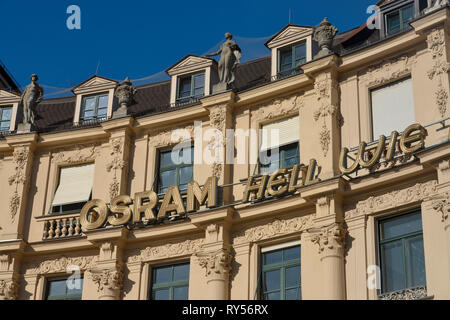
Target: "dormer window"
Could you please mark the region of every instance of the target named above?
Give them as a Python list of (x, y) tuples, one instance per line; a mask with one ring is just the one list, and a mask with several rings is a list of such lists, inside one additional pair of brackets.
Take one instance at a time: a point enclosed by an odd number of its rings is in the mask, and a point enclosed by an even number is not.
[(12, 114), (13, 107), (11, 106), (7, 106), (3, 107), (0, 107), (0, 132), (5, 132), (10, 131)]
[(409, 21), (414, 18), (414, 5), (412, 2), (411, 4), (395, 10), (386, 14), (386, 32), (388, 36), (401, 32), (409, 27)]
[(271, 51), (271, 74), (272, 80), (277, 80), (301, 72), (300, 65), (304, 64), (312, 60), (317, 47), (316, 43), (313, 40), (314, 27), (309, 26), (291, 25), (287, 25), (267, 42), (265, 44)]
[(214, 59), (202, 57), (194, 55), (188, 55), (166, 70), (167, 74), (171, 77), (171, 85), (170, 104), (173, 106), (180, 104), (195, 102), (200, 98), (210, 95), (211, 93), (212, 86), (218, 82), (217, 63)]
[(306, 63), (306, 41), (302, 42), (294, 45), (279, 49), (278, 59), (279, 63), (278, 74), (282, 76), (286, 76), (294, 74), (298, 72), (299, 70), (298, 66), (302, 65), (302, 64)]
[(112, 117), (113, 109), (114, 91), (118, 84), (117, 81), (95, 75), (72, 89), (73, 93), (77, 96), (74, 120), (74, 125), (81, 123), (97, 121), (104, 121)]
[(83, 97), (82, 108), (80, 119), (82, 122), (89, 121), (101, 121), (106, 120), (107, 116), (108, 108), (109, 93), (105, 93), (105, 94)]
[(181, 103), (185, 103), (194, 101), (204, 96), (205, 92), (205, 72), (201, 72), (192, 75), (184, 76), (180, 77), (178, 87), (177, 102)]

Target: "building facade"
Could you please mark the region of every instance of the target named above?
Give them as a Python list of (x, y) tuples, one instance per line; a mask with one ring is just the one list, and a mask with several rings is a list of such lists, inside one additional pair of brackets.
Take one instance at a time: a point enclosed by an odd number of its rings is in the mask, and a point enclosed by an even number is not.
[(113, 299), (124, 300), (193, 299), (238, 300), (269, 299), (450, 299), (450, 109), (448, 105), (450, 58), (450, 12), (446, 1), (380, 1), (379, 28), (372, 28), (367, 24), (341, 34), (325, 19), (318, 28), (289, 24), (266, 43), (272, 55), (237, 65), (231, 87), (220, 82), (224, 64), (210, 58), (188, 55), (166, 71), (172, 80), (134, 88), (128, 80), (121, 83), (95, 75), (72, 89), (73, 97), (43, 100), (37, 105), (32, 126), (23, 126), (24, 113), (20, 95), (0, 89), (1, 126), (0, 145), (0, 299), (42, 300), (49, 299)]

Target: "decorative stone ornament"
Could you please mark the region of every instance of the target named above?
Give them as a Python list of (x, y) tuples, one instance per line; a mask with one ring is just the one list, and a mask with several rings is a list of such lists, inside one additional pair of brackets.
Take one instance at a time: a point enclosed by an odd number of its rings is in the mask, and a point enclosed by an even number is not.
[(99, 300), (113, 300), (117, 299), (120, 293), (121, 287), (122, 289), (123, 273), (119, 270), (101, 270), (95, 269), (90, 271), (92, 281), (96, 284), (99, 295)]
[(14, 280), (0, 280), (0, 301), (3, 300), (15, 300), (17, 297), (18, 285), (16, 281)]
[(21, 97), (21, 103), (23, 110), (23, 119), (22, 123), (18, 127), (18, 132), (30, 132), (32, 127), (35, 123), (36, 107), (41, 101), (43, 97), (44, 91), (42, 87), (37, 83), (38, 77), (36, 74), (32, 74), (30, 78), (32, 82), (26, 87)]
[(317, 41), (321, 50), (313, 57), (316, 59), (332, 54), (333, 52), (331, 49), (333, 40), (336, 35), (338, 31), (337, 27), (331, 25), (326, 16), (323, 21), (320, 23), (320, 27), (315, 30), (314, 35), (314, 40)]
[(448, 0), (427, 0), (428, 2), (427, 9), (424, 10), (425, 15), (426, 14), (441, 8), (445, 6), (450, 4), (450, 1)]
[(133, 103), (134, 97), (137, 91), (130, 80), (128, 76), (116, 90), (115, 95), (118, 98), (120, 106), (119, 109), (114, 112), (113, 117), (114, 118), (127, 115), (128, 107)]

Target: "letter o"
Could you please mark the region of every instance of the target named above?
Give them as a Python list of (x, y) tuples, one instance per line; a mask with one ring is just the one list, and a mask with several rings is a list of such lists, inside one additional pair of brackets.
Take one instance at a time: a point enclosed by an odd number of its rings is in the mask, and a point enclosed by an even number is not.
[[(97, 229), (103, 226), (106, 221), (108, 213), (108, 209), (105, 201), (101, 200), (91, 200), (84, 205), (81, 211), (80, 216), (80, 222), (83, 230), (92, 230)], [(95, 221), (90, 222), (88, 219), (90, 213), (91, 215), (93, 210), (95, 214), (93, 216)]]

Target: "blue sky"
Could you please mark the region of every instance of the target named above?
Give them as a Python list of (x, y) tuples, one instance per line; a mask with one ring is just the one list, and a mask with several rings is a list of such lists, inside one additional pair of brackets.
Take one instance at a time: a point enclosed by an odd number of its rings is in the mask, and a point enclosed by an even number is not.
[[(263, 44), (265, 39), (277, 32), (289, 22), (289, 8), (292, 12), (291, 23), (317, 26), (325, 16), (342, 31), (356, 27), (364, 23), (369, 16), (366, 12), (368, 6), (377, 0), (324, 0), (320, 1), (294, 0), (268, 1), (264, 0), (166, 1), (130, 0), (125, 1), (75, 0), (48, 0), (32, 1), (0, 0), (0, 23), (2, 34), (0, 58), (21, 86), (28, 85), (31, 73), (38, 73), (41, 84), (62, 88), (70, 88), (95, 74), (99, 63), (98, 75), (122, 81), (127, 75), (132, 79), (139, 79), (161, 72), (189, 53), (202, 55), (216, 48), (223, 39), (225, 32), (231, 32), (242, 48), (244, 61), (270, 54)], [(67, 30), (66, 21), (69, 16), (66, 12), (68, 5), (79, 5), (81, 12), (81, 30)], [(60, 90), (44, 87), (47, 93)], [(153, 80), (162, 80), (161, 74)]]

